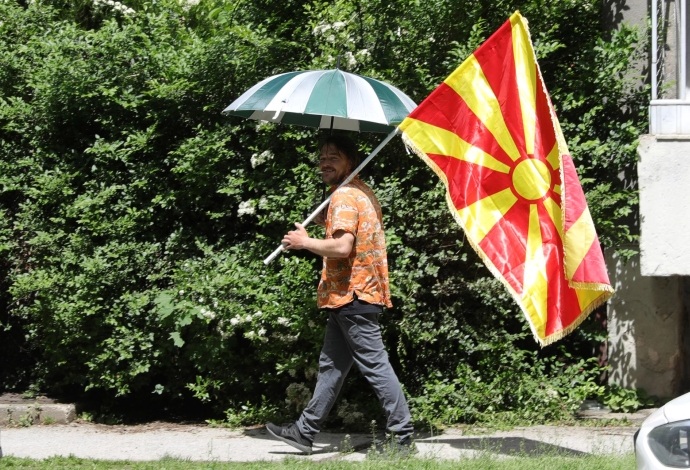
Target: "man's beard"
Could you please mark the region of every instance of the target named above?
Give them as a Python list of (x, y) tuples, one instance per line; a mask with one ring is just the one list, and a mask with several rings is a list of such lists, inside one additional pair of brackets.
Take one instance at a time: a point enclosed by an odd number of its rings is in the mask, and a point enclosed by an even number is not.
[(339, 175), (334, 171), (326, 173), (322, 172), (322, 178), (323, 182), (330, 186), (337, 186), (341, 184), (347, 177), (349, 173), (345, 173), (341, 175)]

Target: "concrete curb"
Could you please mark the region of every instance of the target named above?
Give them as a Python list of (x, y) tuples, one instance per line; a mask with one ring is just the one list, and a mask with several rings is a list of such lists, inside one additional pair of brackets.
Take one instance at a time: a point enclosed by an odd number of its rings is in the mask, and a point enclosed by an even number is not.
[(72, 404), (36, 403), (31, 404), (0, 404), (0, 425), (20, 425), (49, 424), (68, 424), (76, 419), (76, 406)]
[[(56, 424), (68, 424), (76, 420), (76, 405), (70, 404), (46, 403), (38, 401), (32, 403), (0, 403), (0, 426), (13, 425)], [(578, 416), (583, 419), (608, 420), (626, 420), (634, 424), (641, 424), (643, 420), (656, 409), (643, 409), (633, 413), (613, 413), (606, 409), (581, 411)]]
[(583, 410), (578, 413), (578, 417), (581, 419), (600, 420), (604, 421), (606, 420), (627, 421), (635, 425), (641, 425), (646, 418), (656, 410), (656, 408), (650, 408), (646, 409), (642, 409), (635, 412), (626, 413), (612, 412), (606, 409), (590, 410)]

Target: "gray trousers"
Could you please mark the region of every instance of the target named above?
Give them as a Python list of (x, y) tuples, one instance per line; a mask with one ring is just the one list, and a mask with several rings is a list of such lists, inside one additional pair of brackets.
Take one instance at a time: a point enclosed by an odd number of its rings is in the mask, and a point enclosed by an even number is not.
[(360, 371), (374, 390), (384, 410), (387, 423), (387, 430), (395, 434), (400, 441), (411, 435), (413, 431), (409, 409), (399, 381), (391, 365), (383, 344), (377, 313), (345, 315), (334, 312), (329, 312), (323, 345), (319, 360), (319, 372), (313, 396), (296, 423), (303, 436), (313, 440), (334, 405), (347, 375), (353, 364), (357, 364)]

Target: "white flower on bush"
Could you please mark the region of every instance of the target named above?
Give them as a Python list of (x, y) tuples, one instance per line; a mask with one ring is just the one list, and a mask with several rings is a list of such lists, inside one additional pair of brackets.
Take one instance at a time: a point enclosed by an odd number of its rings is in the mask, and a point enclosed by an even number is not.
[(260, 310), (256, 311), (253, 315), (255, 317), (261, 317), (263, 314), (264, 313)]
[(292, 343), (298, 340), (298, 336), (296, 335), (288, 335), (273, 333), (272, 336), (274, 338), (279, 342), (288, 343)]
[(274, 154), (270, 150), (266, 150), (258, 154), (254, 153), (251, 158), (250, 161), (252, 168), (255, 168), (274, 158)]
[(210, 320), (213, 320), (216, 316), (214, 312), (210, 310), (207, 310), (204, 308), (201, 309), (201, 314), (206, 318)]
[(247, 322), (251, 322), (252, 318), (252, 315), (248, 314), (245, 317), (245, 321)]
[(197, 5), (198, 5), (200, 0), (181, 0), (182, 7), (184, 11), (188, 11), (193, 7)]
[(265, 336), (267, 330), (265, 328), (261, 327), (258, 331), (258, 335), (263, 337), (264, 336)]
[(126, 6), (122, 3), (114, 0), (93, 0), (93, 5), (98, 8), (106, 9), (107, 8), (117, 12), (121, 13), (126, 16), (135, 14), (135, 10)]
[(277, 319), (277, 323), (280, 325), (285, 326), (289, 326), (290, 324), (290, 322), (288, 318), (284, 317), (280, 317)]
[(223, 319), (220, 319), (216, 327), (216, 331), (220, 334), (221, 339), (226, 339), (229, 335), (227, 331), (224, 329), (225, 325)]
[(266, 343), (269, 339), (265, 337), (260, 335), (261, 331), (260, 329), (258, 333), (252, 330), (244, 333), (244, 337), (250, 340), (257, 340)]
[(241, 323), (242, 320), (241, 319), (239, 316), (234, 316), (230, 321), (231, 325), (234, 326), (235, 326)]
[(238, 216), (241, 217), (247, 215), (251, 215), (255, 213), (255, 209), (254, 206), (253, 201), (249, 200), (248, 201), (244, 201), (239, 204), (239, 207), (237, 211)]
[(274, 123), (267, 121), (259, 120), (256, 125), (255, 128), (257, 132), (259, 132), (265, 129), (270, 129), (274, 127)]
[(329, 24), (321, 24), (316, 26), (313, 30), (313, 35), (316, 36), (321, 36), (325, 34), (325, 32), (331, 29), (331, 25)]
[(344, 54), (345, 63), (347, 64), (348, 68), (353, 68), (357, 63), (357, 61), (355, 57), (352, 52), (348, 51)]
[[(347, 26), (347, 23), (342, 21), (337, 21), (331, 24), (323, 23), (318, 25), (313, 29), (312, 34), (315, 36), (325, 36), (327, 32), (331, 31), (337, 32), (343, 29)], [(331, 33), (328, 37), (332, 38), (335, 36)]]

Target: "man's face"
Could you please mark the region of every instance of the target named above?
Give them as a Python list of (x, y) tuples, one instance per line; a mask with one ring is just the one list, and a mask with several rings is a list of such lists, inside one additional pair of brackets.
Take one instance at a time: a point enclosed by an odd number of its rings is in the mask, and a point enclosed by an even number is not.
[(323, 181), (327, 184), (332, 186), (340, 184), (347, 176), (351, 171), (349, 159), (334, 145), (325, 144), (321, 149), (319, 163), (319, 167)]

